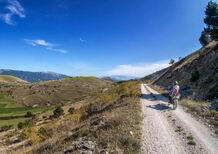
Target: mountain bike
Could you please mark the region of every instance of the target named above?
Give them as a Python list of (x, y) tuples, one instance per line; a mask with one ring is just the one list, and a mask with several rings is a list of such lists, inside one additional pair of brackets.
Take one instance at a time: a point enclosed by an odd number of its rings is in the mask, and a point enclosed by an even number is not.
[(179, 97), (174, 97), (176, 96), (173, 97), (169, 96), (171, 97), (169, 103), (173, 105), (172, 109), (174, 110), (178, 107), (178, 103)]

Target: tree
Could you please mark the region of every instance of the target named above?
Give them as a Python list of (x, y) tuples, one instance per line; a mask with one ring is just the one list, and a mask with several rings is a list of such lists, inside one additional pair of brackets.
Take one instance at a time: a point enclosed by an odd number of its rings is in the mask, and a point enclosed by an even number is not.
[(199, 80), (200, 76), (199, 71), (198, 70), (194, 70), (196, 71), (192, 72), (191, 77), (190, 81), (191, 79), (191, 82), (195, 82)]
[(215, 26), (218, 26), (217, 20), (218, 14), (218, 4), (214, 2), (210, 1), (207, 6), (206, 9), (205, 13), (206, 17), (204, 19), (204, 23), (209, 27), (207, 28), (211, 29)]
[(204, 28), (204, 31), (203, 31), (199, 40), (203, 46), (207, 45), (210, 41), (217, 40), (218, 40), (218, 4), (214, 2), (210, 1), (207, 6), (205, 11), (205, 15), (204, 22), (206, 24), (206, 28)]
[(202, 31), (200, 39), (199, 37), (200, 44), (201, 42), (202, 46), (205, 46), (210, 43), (210, 36), (208, 32), (207, 33), (205, 29), (204, 31)]
[(175, 63), (175, 60), (173, 59), (171, 59), (169, 63), (171, 65)]

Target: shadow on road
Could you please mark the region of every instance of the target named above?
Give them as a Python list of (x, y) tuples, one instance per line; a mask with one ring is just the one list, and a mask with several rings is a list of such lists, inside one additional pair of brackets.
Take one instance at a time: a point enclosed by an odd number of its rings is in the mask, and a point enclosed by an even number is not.
[(151, 101), (162, 101), (166, 103), (168, 103), (168, 98), (164, 97), (162, 94), (143, 94), (142, 97), (143, 99), (147, 99)]
[(143, 94), (142, 97), (144, 99), (152, 100), (156, 100), (155, 96), (152, 94)]
[(164, 104), (155, 104), (157, 105), (152, 105), (146, 106), (146, 107), (154, 109), (161, 111), (163, 110), (167, 110), (172, 109), (170, 107)]
[(152, 105), (146, 106), (149, 108), (155, 109), (157, 110), (161, 110), (159, 111), (163, 110), (167, 110), (171, 109), (171, 107), (167, 106), (168, 102), (168, 99), (162, 95), (160, 94), (143, 94), (142, 97), (144, 99), (146, 99), (150, 101), (164, 101), (162, 102), (167, 103), (167, 104), (162, 104), (164, 103), (154, 105)]

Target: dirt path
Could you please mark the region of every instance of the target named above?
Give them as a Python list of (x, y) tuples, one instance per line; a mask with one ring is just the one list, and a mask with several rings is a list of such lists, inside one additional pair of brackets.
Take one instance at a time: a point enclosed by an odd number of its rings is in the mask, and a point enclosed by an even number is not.
[[(212, 154), (218, 154), (218, 139), (212, 136), (210, 130), (205, 126), (186, 113), (180, 108), (178, 108), (174, 112), (170, 107), (166, 105), (167, 99), (146, 85), (142, 85), (141, 88), (143, 96), (141, 102), (143, 113), (144, 118), (143, 123), (143, 137), (142, 146), (143, 144), (142, 153), (173, 154), (179, 154), (188, 153), (205, 154), (205, 153)], [(190, 141), (194, 142), (197, 145), (191, 145)], [(192, 140), (186, 138), (192, 136)]]

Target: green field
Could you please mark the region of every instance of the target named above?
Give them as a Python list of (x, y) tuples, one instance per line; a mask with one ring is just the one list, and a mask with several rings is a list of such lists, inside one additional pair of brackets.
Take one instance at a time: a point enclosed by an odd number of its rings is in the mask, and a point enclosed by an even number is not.
[(7, 125), (11, 125), (15, 127), (16, 128), (18, 123), (21, 122), (23, 122), (29, 119), (30, 118), (16, 118), (18, 119), (4, 120), (0, 120), (0, 127)]
[(23, 121), (30, 119), (23, 116), (25, 116), (27, 112), (32, 112), (34, 114), (40, 113), (45, 111), (49, 109), (45, 107), (40, 107), (34, 108), (30, 107), (26, 107), (18, 104), (14, 101), (9, 98), (5, 95), (4, 94), (0, 94), (0, 127), (6, 125), (12, 125), (16, 127), (19, 122), (25, 122)]

